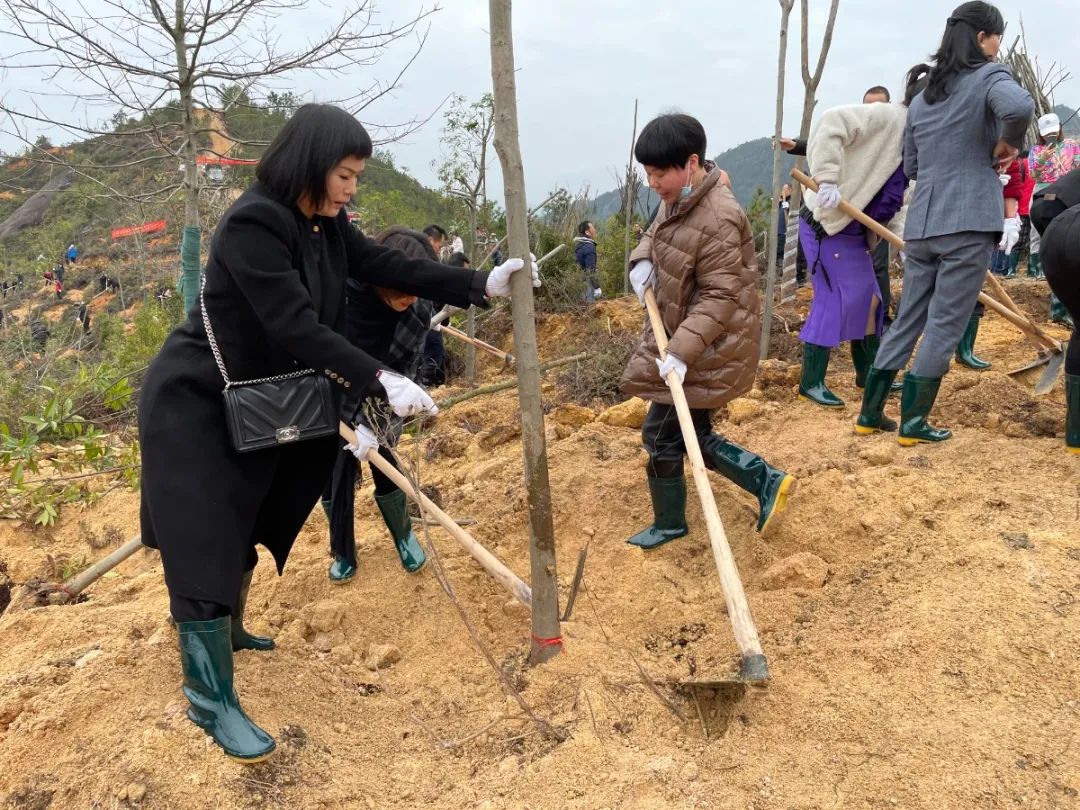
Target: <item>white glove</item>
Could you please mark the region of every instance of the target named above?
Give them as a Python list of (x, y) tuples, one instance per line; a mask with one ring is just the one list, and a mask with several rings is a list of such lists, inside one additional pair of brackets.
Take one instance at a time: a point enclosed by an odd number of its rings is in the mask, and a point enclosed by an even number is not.
[(425, 390), (408, 378), (382, 368), (375, 377), (382, 385), (386, 392), (389, 404), (397, 415), (404, 418), (426, 411), (435, 415), (439, 410)]
[(817, 203), (820, 208), (827, 209), (834, 209), (838, 207), (841, 197), (838, 189), (835, 184), (826, 182), (821, 182), (818, 187), (817, 196)]
[(355, 429), (357, 444), (346, 444), (345, 449), (350, 452), (359, 460), (364, 460), (369, 450), (377, 450), (379, 446), (378, 438), (375, 435), (366, 425), (360, 424), (356, 424)]
[(1013, 249), (1020, 239), (1021, 225), (1020, 217), (1004, 218), (1002, 237), (998, 247), (1003, 253), (1007, 254), (1011, 253)]
[(602, 289), (598, 287), (594, 290), (594, 297), (597, 298), (601, 298), (602, 296)]
[(686, 364), (678, 357), (668, 352), (663, 361), (657, 359), (656, 361), (661, 378), (667, 383), (669, 373), (674, 372), (677, 374), (680, 384), (684, 382), (687, 369)]
[(631, 270), (629, 276), (631, 285), (643, 306), (645, 301), (645, 291), (647, 287), (655, 284), (655, 280), (653, 264), (650, 260), (644, 259), (637, 262)]
[(1003, 187), (1008, 185), (1011, 179), (1009, 174), (1005, 173), (999, 174), (999, 179)]
[[(523, 260), (516, 258), (511, 258), (491, 271), (487, 280), (485, 292), (490, 297), (507, 297), (511, 295), (510, 280), (511, 274), (525, 266)], [(541, 286), (538, 267), (535, 261), (535, 256), (530, 254), (531, 263), (532, 285), (535, 289)]]

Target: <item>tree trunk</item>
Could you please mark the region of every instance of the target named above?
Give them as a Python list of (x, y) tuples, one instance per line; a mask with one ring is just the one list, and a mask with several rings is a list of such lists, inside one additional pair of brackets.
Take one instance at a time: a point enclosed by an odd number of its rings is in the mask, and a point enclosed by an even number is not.
[[(469, 254), (471, 266), (478, 270), (476, 263), (476, 238), (477, 216), (476, 202), (475, 195), (469, 207), (470, 250)], [(467, 343), (465, 351), (465, 378), (468, 385), (474, 385), (476, 376), (476, 346)], [(476, 318), (475, 307), (470, 306), (467, 311), (466, 333), (468, 337), (475, 338), (476, 328)]]
[(778, 63), (777, 92), (773, 147), (773, 170), (770, 221), (765, 260), (767, 274), (760, 346), (760, 359), (764, 361), (768, 356), (776, 282), (779, 209), (778, 202), (782, 187), (781, 176), (782, 170), (780, 140), (782, 136), (785, 77), (785, 68), (789, 20), (794, 0), (779, 0), (782, 11)]
[[(517, 361), (525, 473), (529, 512), (532, 603), (532, 639), (530, 661), (535, 664), (544, 662), (562, 650), (558, 605), (558, 586), (554, 535), (535, 326), (534, 300), (530, 272), (524, 270), (512, 275), (512, 308), (515, 354)], [(502, 165), (509, 255), (529, 260), (529, 236), (523, 165), (519, 145), (513, 46), (511, 0), (489, 0), (492, 79), (495, 99), (495, 147)]]
[(623, 293), (627, 295), (630, 291), (629, 271), (630, 235), (633, 208), (636, 201), (637, 190), (630, 181), (633, 174), (634, 148), (636, 137), (636, 127), (638, 111), (638, 100), (635, 98), (635, 104), (630, 152), (625, 181), (626, 187), (624, 196), (625, 218), (623, 279), (624, 283)]
[(181, 265), (180, 290), (183, 296), (185, 311), (192, 311), (199, 297), (201, 260), (201, 235), (198, 204), (198, 184), (196, 159), (198, 150), (196, 126), (190, 72), (187, 62), (184, 0), (175, 0), (175, 27), (173, 31), (179, 82), (179, 91), (184, 134), (184, 175), (183, 188), (185, 211), (181, 245)]

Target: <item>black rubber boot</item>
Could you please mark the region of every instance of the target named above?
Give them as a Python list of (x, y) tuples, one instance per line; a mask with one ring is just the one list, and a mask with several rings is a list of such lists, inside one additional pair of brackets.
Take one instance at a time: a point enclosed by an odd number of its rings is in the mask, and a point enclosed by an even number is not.
[(901, 446), (913, 446), (919, 443), (934, 443), (949, 440), (952, 436), (951, 430), (934, 428), (928, 424), (927, 418), (933, 407), (942, 379), (917, 376), (909, 372), (904, 377), (903, 390), (901, 396), (901, 417), (898, 440)]
[(375, 501), (391, 534), (403, 568), (410, 573), (420, 570), (426, 562), (426, 555), (413, 530), (405, 493), (399, 489), (385, 495), (375, 495)]
[(243, 625), (244, 614), (251, 582), (253, 571), (248, 571), (243, 575), (239, 604), (239, 613), (231, 619), (231, 635), (232, 647), (234, 651), (245, 650), (266, 651), (274, 649), (275, 645), (274, 640), (268, 637), (254, 635), (247, 632)]
[(795, 478), (786, 472), (772, 467), (759, 456), (733, 443), (711, 435), (701, 443), (706, 465), (735, 483), (741, 488), (757, 497), (759, 502), (759, 516), (756, 529), (760, 533), (764, 533), (775, 517), (786, 509), (788, 497), (794, 492)]
[(1068, 453), (1080, 454), (1080, 375), (1065, 374), (1067, 412), (1066, 419), (1066, 445)]
[(855, 425), (855, 433), (866, 435), (882, 432), (891, 432), (897, 430), (897, 423), (884, 415), (884, 407), (898, 372), (897, 370), (883, 370), (872, 366), (867, 372), (860, 414)]
[(974, 346), (979, 327), (980, 316), (972, 314), (965, 331), (955, 351), (955, 358), (958, 363), (975, 370), (983, 370), (991, 367), (991, 363), (981, 359), (974, 354)]
[(829, 408), (844, 408), (844, 401), (831, 392), (825, 384), (825, 377), (829, 363), (830, 349), (826, 347), (805, 342), (801, 377), (798, 392), (799, 398)]
[[(880, 338), (876, 335), (867, 335), (861, 340), (854, 340), (850, 342), (852, 359), (856, 374), (855, 385), (860, 389), (864, 388), (867, 373), (873, 365), (880, 343)], [(893, 383), (889, 391), (898, 392), (902, 386), (898, 383)]]
[(183, 693), (191, 704), (187, 712), (188, 718), (210, 735), (229, 757), (247, 764), (264, 761), (275, 750), (276, 744), (272, 737), (250, 720), (241, 707), (233, 683), (233, 656), (231, 638), (231, 620), (227, 616), (218, 619), (177, 623), (182, 670), (184, 678)]
[(654, 515), (654, 523), (628, 539), (627, 543), (649, 550), (675, 539), (685, 536), (688, 532), (685, 516), (685, 510), (687, 490), (685, 476), (661, 478), (648, 477), (648, 482)]

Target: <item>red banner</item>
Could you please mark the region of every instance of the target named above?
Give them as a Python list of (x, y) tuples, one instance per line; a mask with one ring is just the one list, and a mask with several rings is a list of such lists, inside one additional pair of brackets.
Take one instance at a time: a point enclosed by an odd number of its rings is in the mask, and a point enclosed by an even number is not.
[(138, 234), (146, 234), (164, 231), (166, 227), (166, 220), (162, 219), (156, 221), (144, 223), (140, 225), (112, 229), (111, 234), (113, 240)]
[(195, 162), (199, 165), (256, 165), (259, 161), (256, 159), (244, 159), (220, 157), (212, 155), (198, 155)]

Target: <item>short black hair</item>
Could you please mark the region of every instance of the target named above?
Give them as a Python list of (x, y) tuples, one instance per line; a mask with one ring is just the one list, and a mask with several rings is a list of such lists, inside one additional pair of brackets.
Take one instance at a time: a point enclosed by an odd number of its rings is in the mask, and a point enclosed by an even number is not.
[(398, 250), (413, 258), (437, 260), (437, 256), (428, 239), (426, 234), (403, 226), (392, 226), (379, 233), (374, 240), (379, 245)]
[(636, 160), (643, 165), (664, 169), (675, 167), (683, 168), (693, 154), (697, 154), (700, 163), (704, 164), (707, 141), (704, 128), (696, 118), (685, 114), (665, 114), (653, 119), (644, 127), (635, 144), (634, 153)]
[(371, 138), (361, 123), (343, 109), (329, 104), (307, 104), (300, 107), (285, 124), (265, 151), (256, 170), (256, 178), (284, 203), (294, 204), (304, 197), (317, 209), (325, 202), (327, 175), (346, 157), (369, 158), (373, 150)]
[(471, 262), (468, 256), (462, 252), (459, 251), (452, 253), (446, 263), (447, 265), (457, 267), (467, 267), (471, 265)]
[(864, 92), (863, 97), (864, 98), (868, 95), (884, 95), (887, 102), (891, 102), (891, 95), (889, 91), (886, 87), (879, 85), (870, 88)]
[(435, 224), (430, 224), (423, 229), (423, 233), (428, 237), (434, 239), (447, 239), (448, 235), (445, 229), (439, 225)]
[(592, 223), (590, 220), (586, 220), (579, 223), (578, 230), (578, 234), (583, 237)]

